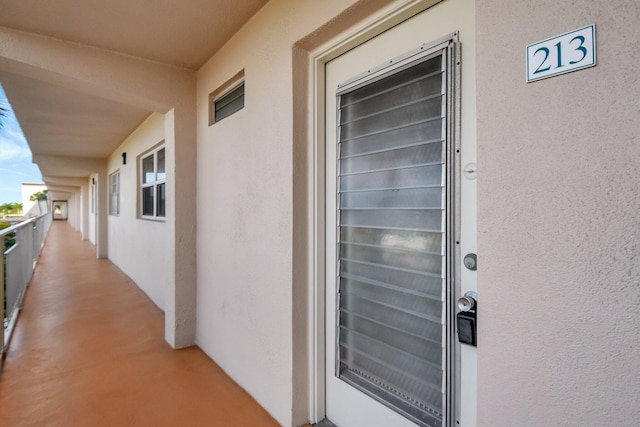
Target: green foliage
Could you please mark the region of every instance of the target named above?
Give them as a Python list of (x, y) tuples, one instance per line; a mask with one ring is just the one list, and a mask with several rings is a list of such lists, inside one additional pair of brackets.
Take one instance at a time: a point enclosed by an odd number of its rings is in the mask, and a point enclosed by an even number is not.
[(30, 196), (30, 201), (47, 201), (48, 194), (48, 190), (44, 190), (35, 193)]
[(42, 201), (46, 202), (48, 199), (48, 190), (44, 189), (46, 190), (40, 191), (35, 193), (30, 196), (30, 201), (37, 201), (37, 204), (40, 215), (42, 212), (40, 205), (41, 200)]
[[(13, 233), (11, 233), (4, 236), (5, 238), (5, 250), (6, 250), (13, 246), (16, 242), (15, 237)], [(11, 227), (12, 224), (7, 222), (0, 222), (0, 230), (2, 230)]]
[(0, 217), (4, 217), (8, 215), (18, 215), (22, 213), (23, 206), (22, 203), (5, 203), (1, 205), (0, 206)]

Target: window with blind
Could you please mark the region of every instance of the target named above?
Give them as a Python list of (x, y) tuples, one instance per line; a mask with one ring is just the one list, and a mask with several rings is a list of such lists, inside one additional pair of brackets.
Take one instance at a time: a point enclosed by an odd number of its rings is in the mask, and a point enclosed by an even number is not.
[(340, 378), (423, 426), (442, 426), (447, 389), (446, 380), (447, 358), (447, 246), (446, 241), (448, 218), (447, 169), (447, 86), (446, 63), (442, 52), (435, 56), (346, 90), (338, 90), (339, 140), (338, 197), (339, 275), (336, 370)]

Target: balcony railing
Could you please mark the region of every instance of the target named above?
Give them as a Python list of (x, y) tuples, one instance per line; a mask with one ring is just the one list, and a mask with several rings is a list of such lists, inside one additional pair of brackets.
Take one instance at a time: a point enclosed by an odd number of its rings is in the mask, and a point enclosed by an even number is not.
[[(2, 309), (3, 326), (0, 330), (0, 359), (4, 354), (12, 333), (24, 296), (27, 286), (31, 279), (52, 220), (51, 212), (43, 215), (29, 219), (13, 226), (0, 231), (0, 251), (3, 255), (3, 263), (0, 263), (0, 301), (4, 302)], [(5, 248), (5, 236), (13, 236), (16, 242), (11, 247)]]

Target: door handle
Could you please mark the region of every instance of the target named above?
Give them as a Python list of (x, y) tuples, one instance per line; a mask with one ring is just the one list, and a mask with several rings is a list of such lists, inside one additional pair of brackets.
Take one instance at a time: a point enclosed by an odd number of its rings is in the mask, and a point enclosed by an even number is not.
[(457, 303), (459, 309), (463, 312), (468, 312), (476, 309), (477, 301), (476, 303), (477, 297), (477, 293), (473, 291), (468, 291), (462, 297), (458, 298)]

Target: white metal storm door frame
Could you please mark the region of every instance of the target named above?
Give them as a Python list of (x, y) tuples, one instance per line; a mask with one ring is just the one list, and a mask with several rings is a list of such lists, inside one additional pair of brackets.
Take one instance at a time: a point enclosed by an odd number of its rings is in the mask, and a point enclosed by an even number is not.
[(457, 256), (455, 248), (457, 190), (454, 178), (456, 101), (455, 93), (459, 62), (456, 58), (457, 33), (429, 46), (423, 46), (340, 85), (337, 91), (337, 211), (335, 376), (420, 426), (447, 426), (454, 418), (453, 381), (455, 368), (453, 298), (455, 294)]

